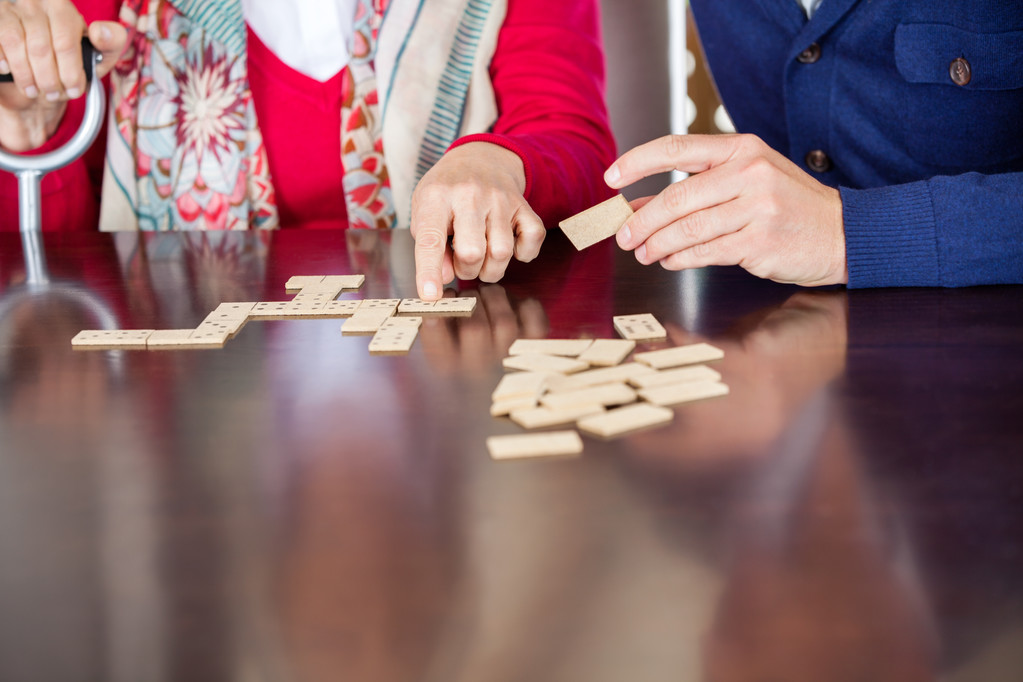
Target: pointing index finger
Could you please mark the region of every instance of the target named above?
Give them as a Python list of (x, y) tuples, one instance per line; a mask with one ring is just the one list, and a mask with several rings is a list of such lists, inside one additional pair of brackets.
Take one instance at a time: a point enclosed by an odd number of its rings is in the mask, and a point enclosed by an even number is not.
[(417, 291), (423, 301), (432, 301), (441, 298), (443, 283), (443, 268), (450, 222), (450, 217), (446, 215), (442, 218), (418, 218), (413, 215), (412, 232), (415, 242), (415, 256)]

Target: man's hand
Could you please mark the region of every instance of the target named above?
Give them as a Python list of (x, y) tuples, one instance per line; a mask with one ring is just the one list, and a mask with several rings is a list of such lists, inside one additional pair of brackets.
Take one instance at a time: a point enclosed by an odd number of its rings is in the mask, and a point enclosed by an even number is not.
[(657, 196), (635, 202), (640, 207), (616, 235), (622, 249), (633, 250), (642, 264), (658, 262), (667, 269), (676, 270), (714, 265), (739, 265), (756, 276), (783, 282), (813, 286), (848, 282), (841, 200), (839, 192), (820, 183), (753, 135), (687, 135), (664, 137), (632, 149), (617, 160), (604, 175), (608, 186), (619, 189), (655, 173), (679, 170), (693, 175), (666, 188)]
[(87, 27), (83, 18), (71, 0), (0, 0), (0, 73), (13, 75), (14, 84), (0, 84), (0, 146), (15, 152), (29, 151), (45, 143), (55, 132), (64, 114), (67, 100), (82, 96), (87, 85), (82, 61), (81, 38), (87, 33), (94, 46), (102, 53), (104, 58), (97, 69), (100, 78), (112, 69), (125, 47), (127, 40), (127, 31), (119, 22), (98, 21)]
[[(496, 145), (484, 142), (473, 142), (450, 150), (419, 182), (412, 199), (411, 233), (414, 238), (418, 294), (424, 300), (435, 300), (441, 298), (443, 285), (457, 277), (466, 281), (477, 277), (484, 282), (497, 282), (503, 276), (511, 257), (527, 263), (536, 257), (545, 236), (544, 224), (524, 200), (525, 176), (521, 160), (515, 153)], [(448, 236), (453, 237), (449, 248)]]

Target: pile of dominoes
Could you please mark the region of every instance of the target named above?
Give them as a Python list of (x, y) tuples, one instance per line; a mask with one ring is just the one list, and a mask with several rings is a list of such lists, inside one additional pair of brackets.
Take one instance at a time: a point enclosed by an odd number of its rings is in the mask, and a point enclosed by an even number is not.
[(160, 329), (82, 330), (72, 340), (72, 348), (86, 350), (139, 350), (221, 348), (250, 320), (269, 320), (346, 318), (340, 329), (343, 335), (372, 335), (368, 352), (379, 355), (408, 353), (416, 338), (424, 315), (449, 316), (467, 316), (472, 314), (477, 301), (476, 297), (453, 297), (429, 302), (416, 299), (338, 299), (339, 294), (358, 290), (365, 281), (364, 274), (352, 275), (301, 275), (290, 278), (284, 288), (295, 295), (291, 300), (262, 302), (223, 302), (194, 329)]
[(489, 437), (486, 444), (493, 459), (580, 454), (584, 446), (579, 431), (607, 440), (672, 421), (674, 405), (728, 394), (719, 372), (704, 364), (724, 357), (721, 349), (701, 343), (636, 353), (626, 362), (638, 342), (665, 340), (668, 334), (652, 314), (614, 316), (613, 325), (622, 339), (516, 339), (502, 363), (507, 372), (492, 393), (491, 416), (508, 417), (526, 430), (574, 424), (579, 430), (560, 430)]

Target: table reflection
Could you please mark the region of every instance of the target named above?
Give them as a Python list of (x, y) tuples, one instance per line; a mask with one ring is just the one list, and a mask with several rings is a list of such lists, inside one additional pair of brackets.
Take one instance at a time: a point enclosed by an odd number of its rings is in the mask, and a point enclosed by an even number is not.
[[(0, 680), (443, 680), (447, 682), (541, 680), (835, 680), (1009, 682), (1023, 669), (1023, 465), (1017, 456), (1023, 435), (1021, 298), (1013, 287), (959, 292), (803, 291), (753, 280), (728, 268), (701, 271), (696, 293), (685, 276), (640, 266), (609, 251), (574, 254), (553, 238), (547, 256), (497, 285), (460, 284), (450, 292), (480, 298), (473, 317), (428, 319), (408, 356), (370, 357), (366, 337), (341, 337), (339, 320), (251, 321), (222, 351), (74, 352), (67, 343), (78, 329), (102, 325), (169, 328), (193, 326), (222, 300), (285, 300), (284, 283), (292, 274), (367, 274), (360, 298), (413, 296), (412, 242), (405, 233), (63, 236), (48, 244), (50, 274), (86, 297), (26, 294), (23, 261), (15, 249), (0, 252)], [(482, 447), (485, 437), (512, 427), (488, 415), (490, 393), (503, 372), (499, 362), (515, 337), (612, 336), (611, 315), (651, 311), (666, 324), (672, 345), (706, 340), (726, 350), (717, 367), (732, 394), (679, 408), (671, 425), (612, 441), (587, 440), (584, 456), (570, 460), (492, 462)]]

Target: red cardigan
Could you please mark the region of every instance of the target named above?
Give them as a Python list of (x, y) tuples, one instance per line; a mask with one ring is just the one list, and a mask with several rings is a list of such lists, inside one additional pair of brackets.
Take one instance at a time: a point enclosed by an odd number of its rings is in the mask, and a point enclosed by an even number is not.
[[(500, 114), (492, 132), (458, 139), (454, 146), (477, 140), (492, 142), (516, 152), (523, 161), (527, 179), (526, 200), (549, 225), (610, 196), (601, 175), (616, 155), (604, 98), (604, 58), (600, 39), (599, 12), (596, 0), (510, 0), (490, 70)], [(340, 140), (340, 77), (321, 83), (292, 70), (273, 55), (250, 30), (249, 54), (250, 82), (276, 192), (282, 227), (347, 227), (346, 214), (341, 187)], [(43, 178), (43, 230), (96, 230), (105, 133), (81, 161)], [(0, 172), (0, 230), (18, 230), (16, 181), (12, 175)], [(56, 148), (74, 134), (81, 119), (83, 99), (72, 102), (57, 134), (40, 151)], [(86, 21), (116, 18), (119, 0), (75, 0)]]

